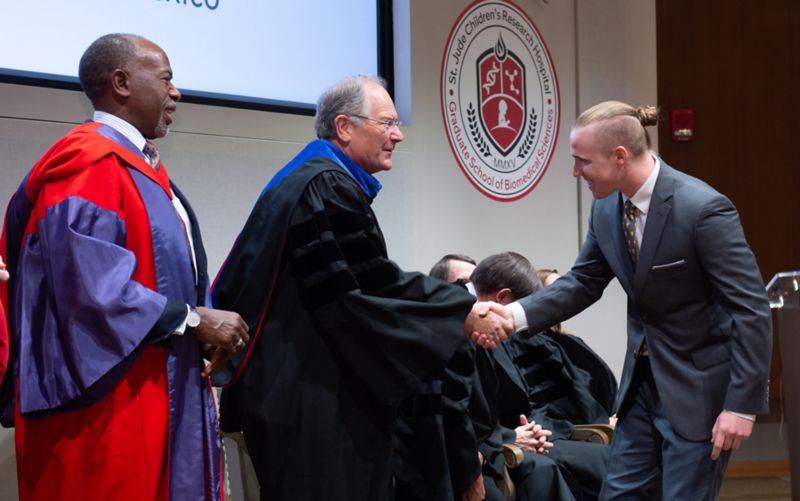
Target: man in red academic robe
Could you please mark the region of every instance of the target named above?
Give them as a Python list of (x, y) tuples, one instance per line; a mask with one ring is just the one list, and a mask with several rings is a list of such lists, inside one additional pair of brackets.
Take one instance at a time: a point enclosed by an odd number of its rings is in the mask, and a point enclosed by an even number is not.
[[(243, 347), (248, 338), (247, 327), (237, 313), (206, 309), (207, 288), (206, 260), (196, 219), (185, 198), (171, 181), (151, 140), (166, 135), (180, 94), (171, 81), (172, 71), (166, 54), (155, 44), (138, 36), (113, 34), (98, 38), (81, 57), (80, 81), (95, 110), (92, 121), (76, 127), (49, 149), (25, 178), (9, 204), (0, 252), (5, 252), (11, 272), (7, 298), (10, 332), (10, 360), (0, 395), (3, 423), (14, 424), (20, 499), (67, 499), (196, 500), (220, 498), (219, 440), (217, 418), (208, 375)], [(212, 363), (204, 363), (204, 348)]]

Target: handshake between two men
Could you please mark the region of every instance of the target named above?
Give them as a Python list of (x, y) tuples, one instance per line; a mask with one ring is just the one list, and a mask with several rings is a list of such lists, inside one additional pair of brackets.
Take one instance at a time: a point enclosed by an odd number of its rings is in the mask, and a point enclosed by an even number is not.
[(508, 338), (515, 331), (515, 322), (510, 310), (502, 304), (491, 301), (477, 301), (465, 320), (464, 333), (474, 342), (485, 349), (493, 349)]

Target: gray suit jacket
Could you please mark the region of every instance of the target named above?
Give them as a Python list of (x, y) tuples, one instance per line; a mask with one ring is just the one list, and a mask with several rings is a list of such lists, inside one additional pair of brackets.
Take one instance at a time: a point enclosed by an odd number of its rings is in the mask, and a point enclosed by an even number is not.
[(530, 331), (535, 332), (575, 315), (599, 299), (608, 283), (616, 277), (627, 294), (627, 350), (616, 405), (618, 411), (630, 387), (637, 354), (643, 342), (647, 342), (654, 379), (671, 425), (677, 433), (690, 440), (708, 439), (717, 416), (724, 409), (743, 413), (760, 414), (767, 412), (767, 384), (771, 351), (771, 316), (763, 282), (754, 257), (745, 239), (736, 209), (728, 199), (703, 182), (669, 167), (662, 160), (650, 207), (635, 271), (628, 254), (621, 229), (622, 199), (618, 193), (593, 203), (587, 236), (573, 268), (554, 284), (520, 301), (526, 313)]

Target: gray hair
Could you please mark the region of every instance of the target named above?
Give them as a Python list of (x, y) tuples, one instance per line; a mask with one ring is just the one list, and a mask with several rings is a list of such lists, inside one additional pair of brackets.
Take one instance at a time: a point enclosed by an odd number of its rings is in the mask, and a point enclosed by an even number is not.
[(111, 83), (111, 75), (115, 69), (124, 68), (134, 57), (136, 53), (136, 47), (133, 42), (144, 38), (136, 35), (121, 33), (113, 33), (102, 36), (96, 40), (86, 49), (79, 62), (79, 81), (85, 93), (93, 105), (97, 105), (97, 100), (102, 96), (103, 92)]
[(324, 92), (318, 99), (314, 125), (316, 134), (318, 138), (326, 139), (334, 137), (336, 133), (335, 119), (339, 115), (353, 116), (358, 115), (365, 115), (369, 113), (364, 87), (369, 83), (374, 83), (386, 89), (387, 83), (382, 77), (361, 75), (347, 78), (335, 84)]

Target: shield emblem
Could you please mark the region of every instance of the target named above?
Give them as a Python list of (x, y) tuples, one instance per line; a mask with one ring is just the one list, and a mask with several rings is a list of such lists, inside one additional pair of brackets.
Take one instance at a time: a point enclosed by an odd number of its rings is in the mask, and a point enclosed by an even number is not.
[(512, 150), (523, 135), (526, 114), (525, 67), (517, 56), (512, 52), (507, 50), (501, 35), (494, 47), (485, 51), (477, 60), (478, 85), (480, 120), (485, 132), (494, 146), (505, 156)]

